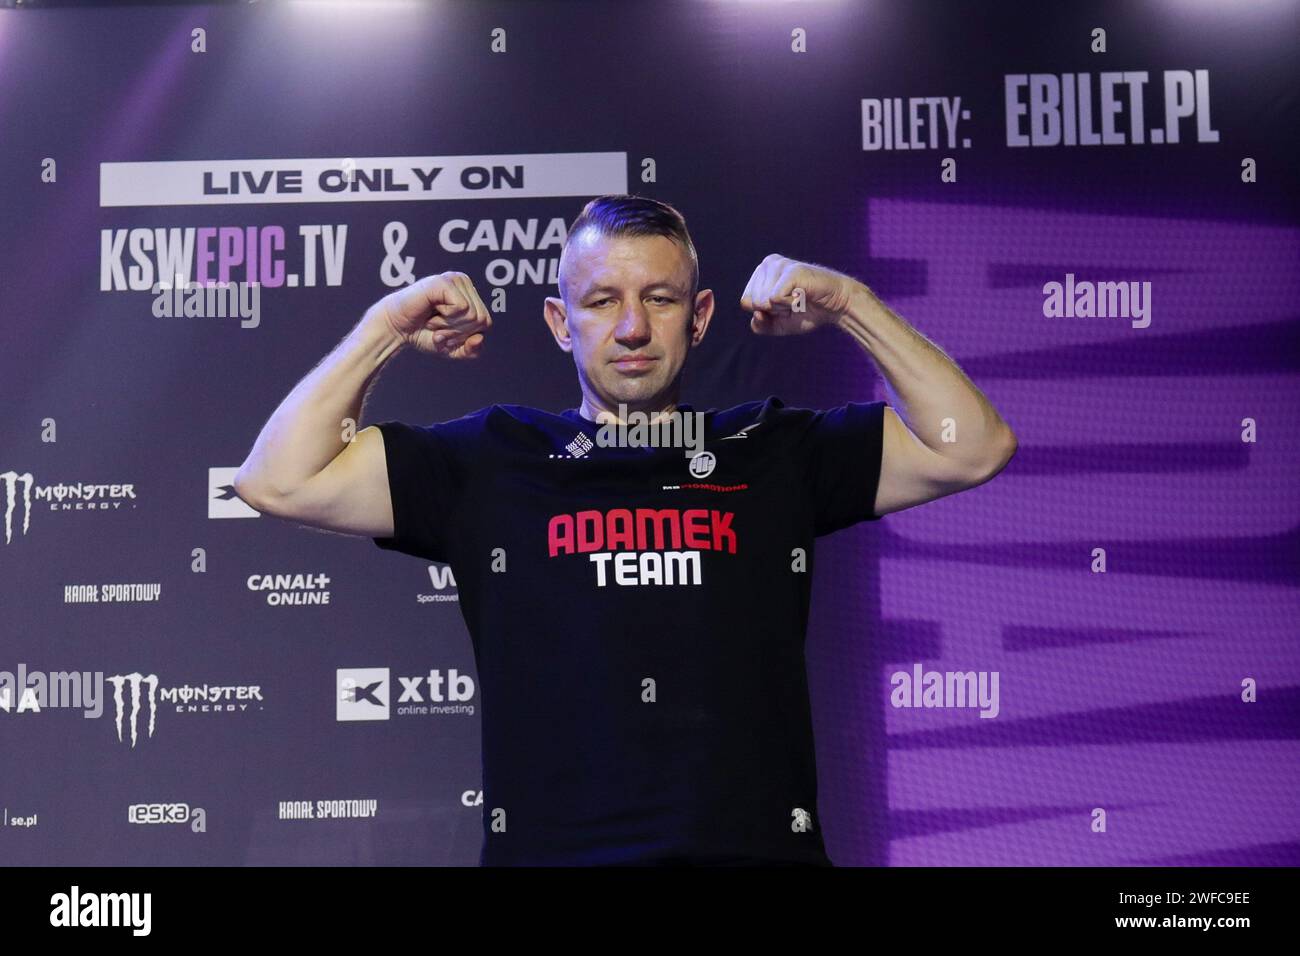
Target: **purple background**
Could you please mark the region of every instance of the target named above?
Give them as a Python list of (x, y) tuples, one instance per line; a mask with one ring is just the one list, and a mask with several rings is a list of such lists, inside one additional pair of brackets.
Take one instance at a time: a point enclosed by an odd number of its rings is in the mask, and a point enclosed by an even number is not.
[[(154, 737), (118, 743), (111, 700), (99, 721), (74, 711), (0, 712), (0, 808), (39, 817), (35, 828), (0, 827), (0, 859), (23, 864), (476, 863), (481, 813), (461, 796), (478, 788), (478, 716), (337, 722), (336, 669), (387, 666), (395, 675), (474, 667), (456, 603), (417, 603), (431, 585), (422, 562), (272, 519), (209, 521), (207, 468), (238, 465), (276, 404), (380, 295), (383, 223), (406, 221), (418, 273), (464, 270), (483, 292), (490, 253), (445, 254), (436, 235), (445, 219), (574, 218), (587, 197), (451, 202), (100, 208), (99, 162), (626, 151), (629, 189), (671, 202), (685, 213), (720, 312), (688, 368), (684, 400), (704, 409), (774, 395), (812, 408), (888, 396), (867, 356), (845, 335), (758, 340), (736, 303), (753, 268), (772, 251), (853, 273), (956, 359), (1017, 430), (1021, 451), (993, 484), (820, 540), (809, 652), (826, 846), (838, 865), (1293, 864), (1300, 862), (1300, 652), (1298, 277), (1296, 4), (1080, 3), (1047, 14), (1039, 5), (718, 3), (383, 4), (360, 12), (313, 6), (0, 12), (1, 255), (0, 470), (32, 471), (36, 482), (134, 482), (136, 507), (105, 514), (33, 513), (30, 532), (0, 546), (0, 668), (156, 673), (163, 684), (259, 684), (267, 698), (262, 712), (209, 716), (160, 713)], [(220, 320), (154, 318), (149, 293), (99, 291), (101, 228), (282, 224), (349, 223), (344, 285), (264, 291), (259, 329)], [(1187, 120), (1182, 144), (1013, 149), (1004, 146), (1003, 74), (1147, 69), (1149, 126), (1163, 69), (1209, 69), (1215, 143), (1196, 143)], [(545, 287), (513, 287), (481, 361), (454, 365), (403, 355), (372, 394), (365, 420), (442, 421), (498, 401), (560, 410), (580, 401), (572, 367), (540, 321)], [(859, 110), (862, 97), (961, 95), (971, 149), (864, 153)], [(889, 674), (921, 662), (927, 669), (1000, 671), (1001, 714), (889, 708)], [(1083, 279), (1152, 281), (1153, 323), (1042, 317), (1042, 285), (1070, 272)], [(328, 574), (328, 607), (270, 607), (244, 584), (250, 573)], [(376, 820), (278, 820), (280, 800), (377, 798)], [(162, 582), (155, 604), (64, 604), (65, 584)], [(128, 804), (179, 801), (207, 810), (207, 832), (127, 823)], [(809, 54), (789, 52), (792, 28), (808, 30)], [(1107, 29), (1110, 53), (1089, 52), (1092, 28)], [(492, 28), (506, 28), (509, 53), (488, 52)], [(958, 182), (940, 182), (939, 160), (957, 157)], [(1242, 157), (1258, 161), (1259, 183), (1240, 182)], [(189, 52), (194, 26), (208, 30), (208, 53)], [(658, 182), (638, 182), (645, 156), (656, 159)], [(1239, 700), (1245, 677), (1259, 682), (1258, 703)], [(1095, 547), (1107, 549), (1107, 574), (1089, 571)], [(43, 158), (58, 160), (57, 183), (40, 181)], [(1245, 417), (1259, 422), (1256, 444), (1239, 440)], [(44, 418), (58, 422), (58, 443), (39, 440)], [(194, 547), (206, 549), (207, 573), (190, 572)], [(1107, 833), (1089, 830), (1096, 807), (1107, 810)]]

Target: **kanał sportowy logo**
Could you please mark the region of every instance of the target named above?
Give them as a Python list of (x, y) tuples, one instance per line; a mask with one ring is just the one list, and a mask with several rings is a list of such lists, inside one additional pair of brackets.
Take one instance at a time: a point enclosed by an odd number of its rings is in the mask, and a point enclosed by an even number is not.
[(113, 688), (115, 723), (118, 741), (123, 743), (129, 734), (130, 746), (134, 748), (142, 735), (151, 738), (155, 733), (159, 708), (170, 708), (176, 713), (230, 714), (264, 710), (264, 700), (260, 685), (224, 685), (210, 684), (161, 687), (157, 675), (136, 672), (126, 675), (115, 675), (105, 678)]
[[(21, 536), (26, 536), (29, 530), (33, 508), (57, 512), (64, 511), (118, 511), (127, 503), (133, 509), (136, 496), (133, 483), (84, 483), (45, 485), (36, 485), (32, 472), (0, 471), (0, 484), (4, 497), (5, 544), (11, 543), (16, 529)], [(20, 529), (15, 527), (21, 521)]]

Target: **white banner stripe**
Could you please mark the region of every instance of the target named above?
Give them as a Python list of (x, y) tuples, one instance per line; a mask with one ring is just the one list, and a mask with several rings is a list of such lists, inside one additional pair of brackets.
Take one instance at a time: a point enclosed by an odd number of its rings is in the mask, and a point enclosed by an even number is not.
[(627, 153), (621, 152), (456, 156), (271, 159), (100, 163), (100, 207), (309, 203), (328, 202), (336, 203), (592, 196), (627, 192)]

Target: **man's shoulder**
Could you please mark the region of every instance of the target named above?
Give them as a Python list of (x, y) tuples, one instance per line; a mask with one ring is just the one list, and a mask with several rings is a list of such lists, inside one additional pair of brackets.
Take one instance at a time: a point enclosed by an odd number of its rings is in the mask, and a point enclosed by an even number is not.
[(729, 433), (734, 432), (737, 437), (748, 434), (761, 426), (765, 428), (782, 427), (804, 420), (817, 413), (811, 409), (788, 406), (782, 399), (774, 395), (770, 395), (765, 398), (741, 403), (726, 409), (711, 411), (711, 424), (713, 432), (721, 437), (731, 437)]
[(471, 450), (487, 441), (504, 442), (508, 445), (521, 438), (534, 440), (538, 432), (564, 424), (563, 418), (557, 414), (521, 404), (496, 403), (472, 411), (458, 417), (411, 427), (449, 448), (461, 447)]
[(502, 419), (530, 422), (546, 418), (554, 417), (554, 413), (524, 405), (507, 403), (495, 403), (466, 413), (458, 417), (422, 424), (417, 427), (442, 431), (447, 429), (464, 432), (480, 431), (495, 421)]
[(781, 435), (796, 443), (846, 431), (859, 431), (878, 421), (886, 403), (882, 401), (852, 401), (823, 409), (786, 404), (779, 396), (770, 395), (763, 399), (746, 402), (721, 411), (710, 412), (710, 436), (719, 439)]

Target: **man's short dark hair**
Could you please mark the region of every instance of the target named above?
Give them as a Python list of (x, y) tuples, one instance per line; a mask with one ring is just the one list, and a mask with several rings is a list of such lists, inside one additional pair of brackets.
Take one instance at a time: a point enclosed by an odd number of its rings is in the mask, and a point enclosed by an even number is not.
[[(683, 215), (673, 206), (648, 197), (613, 194), (599, 197), (588, 202), (569, 228), (565, 242), (565, 250), (579, 233), (589, 228), (606, 237), (639, 236), (663, 236), (677, 242), (688, 253), (691, 263), (691, 284), (689, 305), (693, 304), (699, 281), (698, 258)], [(564, 279), (561, 273), (560, 282), (562, 297), (564, 294)]]

